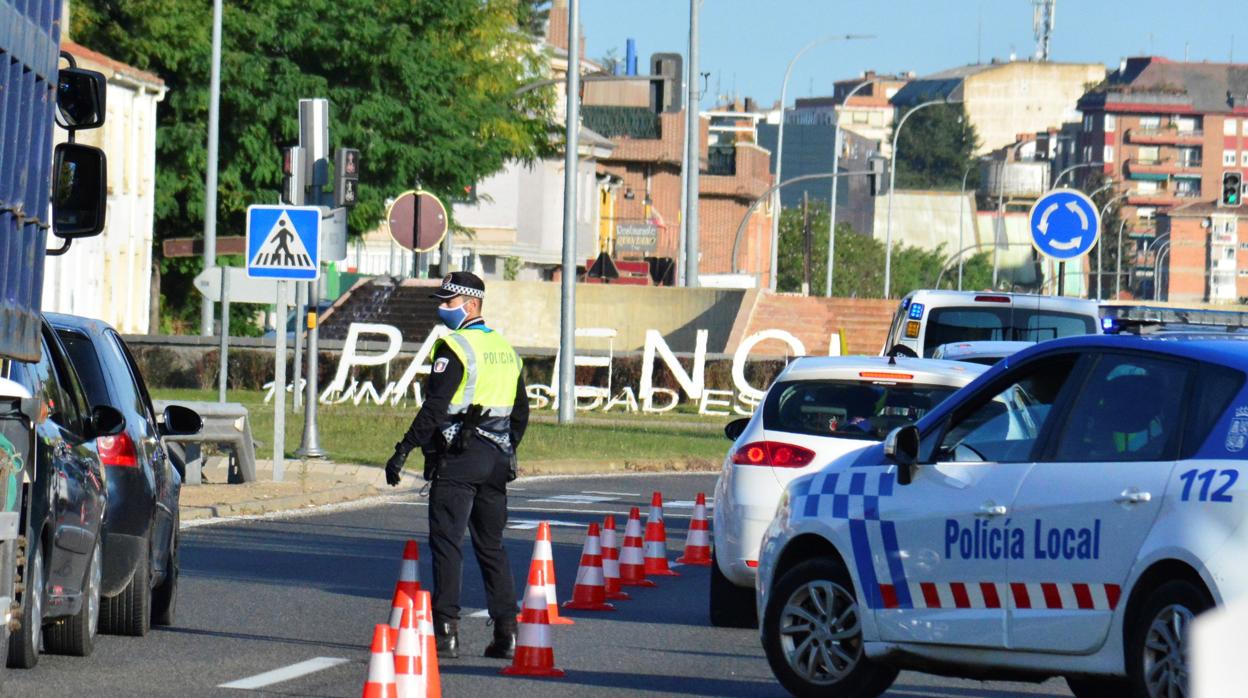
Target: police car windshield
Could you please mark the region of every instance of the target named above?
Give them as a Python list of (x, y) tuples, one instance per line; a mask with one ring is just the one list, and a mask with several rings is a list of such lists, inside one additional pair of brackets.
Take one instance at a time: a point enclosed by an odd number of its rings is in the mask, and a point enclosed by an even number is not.
[(973, 341), (1021, 341), (1038, 342), (1062, 337), (1092, 334), (1097, 331), (1096, 319), (1087, 316), (1071, 313), (1004, 307), (948, 307), (932, 309), (927, 320), (923, 356), (930, 358), (938, 347), (947, 343)]
[(764, 430), (803, 434), (871, 440), (880, 440), (895, 427), (915, 422), (931, 409), (956, 391), (956, 387), (900, 383), (827, 380), (823, 381), (797, 381), (776, 384), (769, 392), (764, 407)]

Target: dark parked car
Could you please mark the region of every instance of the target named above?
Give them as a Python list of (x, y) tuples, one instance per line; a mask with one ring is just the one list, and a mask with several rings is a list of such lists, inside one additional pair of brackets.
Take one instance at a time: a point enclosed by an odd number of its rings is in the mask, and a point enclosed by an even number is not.
[(198, 433), (203, 423), (193, 409), (169, 405), (158, 420), (139, 368), (121, 337), (111, 326), (99, 320), (49, 313), (48, 320), (56, 328), (92, 404), (108, 404), (124, 414), (127, 428), (119, 434), (99, 441), (100, 458), (108, 473), (108, 506), (104, 521), (101, 632), (139, 636), (145, 635), (152, 624), (167, 625), (174, 623), (178, 574), (179, 495), (183, 477), (171, 460), (162, 439), (164, 435)]
[(37, 663), (39, 650), (83, 656), (91, 654), (98, 625), (102, 568), (101, 530), (105, 509), (107, 476), (100, 463), (97, 442), (124, 432), (125, 418), (119, 411), (102, 403), (89, 408), (89, 402), (65, 350), (48, 324), (42, 326), (41, 358), (38, 363), (4, 362), (0, 373), (32, 395), (28, 414), (33, 432), (35, 458), (34, 481), (24, 486), (23, 527), (26, 543), (24, 556), (19, 557), (22, 585), (18, 594), (20, 631), (10, 634), (7, 658), (9, 667), (31, 668)]

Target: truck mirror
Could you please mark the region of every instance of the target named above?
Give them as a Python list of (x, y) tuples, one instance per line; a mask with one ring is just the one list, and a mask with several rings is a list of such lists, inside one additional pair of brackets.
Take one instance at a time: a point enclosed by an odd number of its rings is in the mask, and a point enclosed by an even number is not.
[(53, 185), (53, 233), (62, 238), (72, 239), (96, 236), (104, 229), (105, 221), (107, 173), (105, 153), (101, 149), (77, 143), (63, 143), (57, 145), (54, 152)]
[(106, 80), (101, 72), (71, 67), (59, 70), (57, 90), (58, 123), (64, 128), (70, 130), (92, 129), (102, 126), (105, 120), (106, 92)]

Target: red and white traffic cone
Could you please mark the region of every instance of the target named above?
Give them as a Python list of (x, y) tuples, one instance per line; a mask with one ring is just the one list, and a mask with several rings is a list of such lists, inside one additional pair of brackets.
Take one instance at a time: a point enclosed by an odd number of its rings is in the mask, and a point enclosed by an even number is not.
[(698, 492), (692, 520), (687, 535), (684, 553), (676, 562), (687, 565), (709, 566), (711, 562), (709, 525), (706, 512), (705, 493)]
[(618, 546), (616, 534), (616, 527), (614, 515), (606, 515), (602, 532), (601, 543), (603, 555), (604, 584), (606, 599), (611, 600), (630, 600), (630, 595), (621, 591), (620, 574), (620, 552)]
[(397, 692), (394, 669), (394, 659), (390, 637), (389, 626), (379, 623), (375, 628), (371, 649), (368, 675), (363, 689), (362, 698), (397, 698)]
[(679, 576), (679, 574), (669, 568), (666, 554), (666, 535), (663, 517), (662, 497), (660, 492), (655, 491), (652, 497), (652, 502), (645, 529), (644, 556), (645, 575), (650, 576)]
[(394, 653), (395, 678), (398, 698), (426, 698), (425, 674), (423, 670), (421, 641), (415, 607), (410, 601), (402, 612), (398, 641)]
[(579, 610), (613, 611), (616, 607), (606, 602), (605, 579), (603, 571), (599, 528), (597, 522), (591, 522), (583, 548), (572, 600), (563, 603), (563, 608)]
[(421, 588), (419, 579), (418, 556), (418, 546), (416, 541), (409, 539), (405, 544), (399, 576), (394, 593), (389, 621), (392, 645), (397, 643), (402, 614), (405, 605), (403, 598), (414, 600)]
[(420, 638), (421, 654), (421, 666), (425, 691), (424, 698), (441, 698), (442, 694), (440, 682), (440, 675), (433, 622), (431, 603), (431, 594), (427, 591), (418, 591), (415, 599), (416, 619)]
[(544, 568), (540, 566), (531, 566), (523, 607), (520, 615), (515, 653), (512, 665), (503, 668), (500, 673), (504, 675), (563, 677), (565, 672), (554, 667), (554, 658), (549, 615), (548, 599), (545, 589), (547, 585)]
[(543, 521), (539, 525), (530, 567), (530, 578), (534, 568), (539, 567), (543, 570), (548, 598), (549, 623), (557, 625), (571, 625), (576, 623), (571, 619), (559, 616), (550, 528), (548, 522)]
[(642, 536), (639, 511), (639, 507), (632, 507), (629, 516), (625, 531), (624, 542), (619, 563), (620, 581), (621, 586), (633, 586), (652, 587), (657, 585), (652, 581), (645, 578), (645, 564), (642, 547)]

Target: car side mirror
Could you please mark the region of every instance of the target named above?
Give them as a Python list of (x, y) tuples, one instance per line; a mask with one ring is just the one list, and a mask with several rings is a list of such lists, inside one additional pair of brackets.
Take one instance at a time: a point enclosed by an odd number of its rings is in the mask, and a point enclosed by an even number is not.
[(69, 239), (92, 237), (102, 232), (105, 226), (107, 171), (105, 152), (98, 148), (75, 143), (61, 143), (56, 146), (54, 153), (54, 174), (52, 200), (53, 220), (53, 233), (59, 237)]
[(729, 422), (724, 428), (725, 436), (731, 441), (736, 441), (745, 430), (749, 423), (750, 418), (739, 418)]
[(90, 422), (91, 438), (119, 435), (125, 429), (126, 421), (124, 416), (119, 410), (107, 405), (97, 405), (92, 408)]
[(162, 414), (163, 422), (160, 426), (160, 432), (162, 436), (185, 436), (197, 434), (201, 431), (203, 424), (201, 416), (193, 410), (187, 407), (179, 405), (168, 405)]
[(898, 465), (898, 483), (907, 486), (912, 481), (913, 469), (918, 460), (920, 441), (920, 433), (915, 425), (907, 425), (893, 429), (886, 437), (883, 444), (884, 455)]
[(57, 119), (60, 126), (68, 130), (94, 129), (101, 126), (105, 123), (107, 89), (105, 76), (97, 71), (71, 67), (58, 70), (57, 103)]

